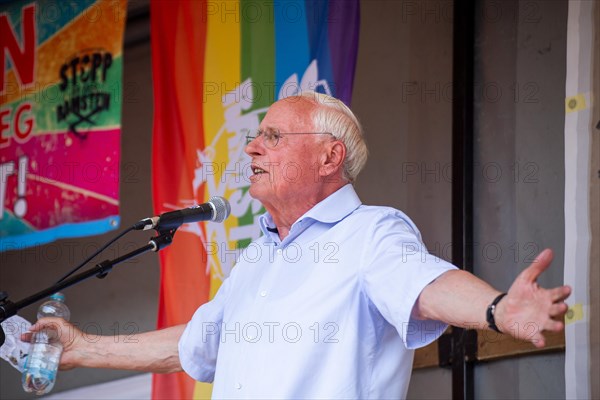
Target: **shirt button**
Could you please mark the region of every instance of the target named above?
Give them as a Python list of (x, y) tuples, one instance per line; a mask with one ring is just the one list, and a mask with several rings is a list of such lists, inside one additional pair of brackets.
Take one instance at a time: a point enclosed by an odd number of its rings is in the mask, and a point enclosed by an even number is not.
[(235, 388), (239, 390), (243, 387), (242, 386), (241, 383), (236, 383)]
[(260, 293), (261, 298), (262, 297), (266, 297), (267, 296), (267, 292), (266, 290), (262, 290)]
[(277, 254), (280, 255), (281, 255), (283, 251), (281, 250), (283, 249), (277, 249)]

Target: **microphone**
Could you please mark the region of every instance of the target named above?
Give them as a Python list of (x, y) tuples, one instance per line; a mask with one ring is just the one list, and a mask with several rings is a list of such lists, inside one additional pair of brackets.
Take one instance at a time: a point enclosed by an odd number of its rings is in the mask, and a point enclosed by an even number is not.
[(138, 230), (145, 230), (154, 229), (159, 231), (164, 230), (176, 229), (183, 224), (204, 221), (223, 222), (229, 215), (231, 210), (229, 202), (224, 198), (219, 196), (215, 196), (210, 198), (208, 202), (202, 204), (179, 210), (164, 213), (158, 216), (143, 219), (133, 225), (133, 229)]

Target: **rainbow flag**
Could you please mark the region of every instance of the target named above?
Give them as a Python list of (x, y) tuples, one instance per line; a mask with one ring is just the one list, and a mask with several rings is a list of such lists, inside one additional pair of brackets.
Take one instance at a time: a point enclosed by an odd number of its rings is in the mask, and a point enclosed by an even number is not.
[(119, 227), (119, 176), (122, 64), (122, 48), (126, 11), (126, 0), (81, 0), (74, 2), (58, 2), (51, 0), (3, 2), (0, 6), (0, 39), (2, 72), (0, 80), (0, 252), (46, 243), (58, 238), (98, 234)]
[[(269, 106), (278, 99), (293, 95), (302, 90), (313, 90), (335, 96), (350, 103), (358, 42), (359, 14), (358, 0), (323, 1), (278, 1), (233, 0), (224, 2), (201, 1), (152, 1), (151, 6), (151, 26), (154, 80), (153, 193), (155, 214), (205, 202), (210, 196), (223, 196), (231, 202), (232, 214), (223, 224), (206, 223), (186, 224), (179, 229), (171, 246), (161, 252), (161, 282), (158, 328), (187, 323), (198, 307), (213, 296), (234, 265), (240, 250), (261, 234), (256, 219), (264, 210), (261, 204), (249, 196), (249, 159), (244, 152), (246, 134), (258, 127)], [(193, 381), (183, 373), (154, 376), (153, 398), (191, 398), (210, 397), (210, 387)]]

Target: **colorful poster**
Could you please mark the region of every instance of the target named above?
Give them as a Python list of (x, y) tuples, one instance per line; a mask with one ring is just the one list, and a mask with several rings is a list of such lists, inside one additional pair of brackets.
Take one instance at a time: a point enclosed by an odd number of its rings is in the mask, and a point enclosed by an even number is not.
[(51, 0), (3, 2), (0, 6), (0, 39), (2, 72), (0, 76), (0, 213), (0, 251), (13, 250), (46, 243), (59, 238), (100, 234), (119, 226), (119, 176), (123, 34), (126, 16), (126, 0), (81, 0), (70, 2), (58, 2)]
[[(172, 245), (161, 253), (161, 286), (158, 328), (187, 323), (198, 307), (213, 296), (234, 265), (239, 251), (260, 235), (257, 217), (264, 212), (261, 204), (249, 196), (250, 161), (244, 152), (247, 134), (257, 129), (269, 106), (277, 100), (308, 89), (326, 93), (350, 102), (358, 43), (359, 11), (358, 0), (322, 1), (274, 1), (234, 0), (221, 2), (201, 1), (155, 1), (151, 3), (152, 45), (154, 80), (153, 195), (156, 214), (205, 202), (212, 196), (224, 196), (231, 204), (231, 215), (223, 224), (203, 223), (183, 225), (176, 234)], [(184, 373), (169, 375), (154, 375), (153, 398), (202, 398), (210, 396), (210, 386), (196, 383)]]

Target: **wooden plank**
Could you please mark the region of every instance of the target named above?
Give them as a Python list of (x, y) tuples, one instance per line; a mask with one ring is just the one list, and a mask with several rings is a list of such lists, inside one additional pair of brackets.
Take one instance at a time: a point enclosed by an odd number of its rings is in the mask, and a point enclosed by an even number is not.
[(501, 334), (491, 331), (478, 330), (478, 342), (477, 361), (486, 361), (529, 354), (550, 352), (559, 351), (564, 351), (565, 347), (565, 340), (564, 331), (558, 334), (554, 333), (544, 333), (546, 340), (546, 347), (539, 349), (529, 342), (518, 340), (507, 335)]
[[(477, 336), (478, 340), (477, 361), (490, 361), (498, 359), (541, 353), (564, 351), (565, 347), (565, 340), (564, 331), (558, 334), (554, 333), (545, 333), (547, 343), (544, 348), (539, 349), (529, 342), (518, 340), (506, 335), (484, 330), (477, 330)], [(413, 365), (413, 369), (417, 369), (434, 367), (438, 367), (439, 363), (439, 358), (438, 341), (416, 350)]]
[(413, 362), (413, 369), (418, 369), (432, 367), (437, 367), (439, 363), (438, 352), (438, 342), (436, 341), (426, 346), (415, 350), (415, 356)]

